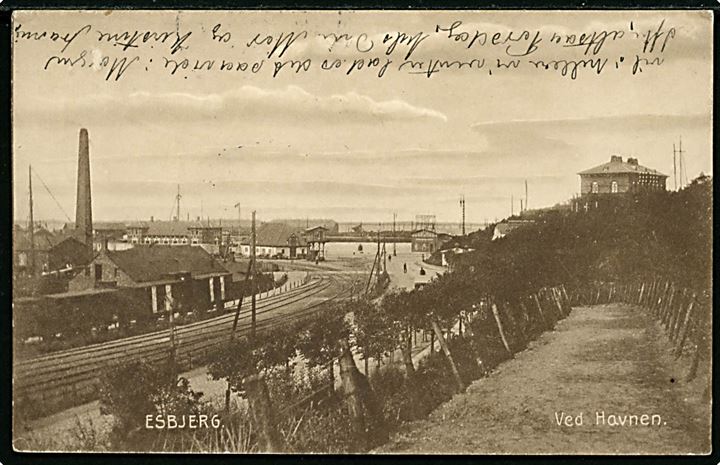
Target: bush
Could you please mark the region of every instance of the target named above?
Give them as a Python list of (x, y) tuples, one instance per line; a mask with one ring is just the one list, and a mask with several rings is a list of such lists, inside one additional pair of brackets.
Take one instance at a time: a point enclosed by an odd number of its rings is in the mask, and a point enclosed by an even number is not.
[(321, 409), (307, 409), (290, 423), (292, 427), (285, 431), (285, 438), (289, 446), (295, 451), (309, 453), (341, 453), (360, 452), (352, 448), (356, 441), (353, 435), (352, 423), (346, 408), (342, 402), (336, 401)]
[(201, 413), (202, 407), (200, 400), (202, 393), (193, 391), (187, 379), (175, 377), (171, 363), (164, 361), (156, 365), (152, 365), (143, 360), (139, 360), (117, 365), (108, 370), (101, 383), (100, 394), (100, 408), (102, 414), (111, 414), (114, 418), (114, 424), (110, 437), (113, 445), (122, 450), (151, 450), (152, 444), (155, 438), (154, 431), (145, 429), (146, 415), (170, 414), (178, 416)]
[(403, 422), (417, 419), (423, 416), (424, 410), (418, 401), (419, 397), (419, 391), (425, 388), (414, 381), (408, 382), (403, 370), (395, 367), (389, 367), (383, 370), (379, 370), (370, 380), (373, 390), (382, 406), (382, 412), (386, 425), (395, 428)]

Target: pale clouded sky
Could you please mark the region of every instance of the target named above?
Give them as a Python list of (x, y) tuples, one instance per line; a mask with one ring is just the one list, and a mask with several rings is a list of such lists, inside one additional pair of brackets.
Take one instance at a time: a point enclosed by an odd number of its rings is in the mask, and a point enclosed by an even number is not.
[[(389, 221), (394, 210), (400, 219), (412, 219), (415, 214), (430, 213), (447, 222), (459, 219), (458, 196), (465, 194), (469, 222), (508, 216), (511, 193), (519, 197), (528, 178), (531, 208), (568, 200), (578, 189), (577, 171), (605, 162), (614, 153), (640, 158), (640, 163), (672, 175), (672, 145), (682, 134), (689, 178), (711, 170), (711, 17), (703, 12), (390, 12), (209, 12), (112, 12), (24, 14), (15, 19), (21, 31), (49, 31), (41, 40), (17, 39), (14, 49), (14, 123), (15, 219), (22, 221), (27, 217), (27, 164), (31, 163), (69, 215), (73, 218), (78, 130), (85, 126), (90, 132), (94, 217), (99, 220), (169, 218), (177, 183), (182, 184), (184, 211), (218, 217), (235, 218), (233, 204), (241, 201), (246, 212), (255, 207), (261, 217), (332, 217), (341, 221)], [(657, 26), (665, 18), (664, 30), (676, 29), (662, 56), (664, 63), (631, 76), (627, 62), (621, 70), (606, 69), (600, 76), (583, 69), (575, 81), (552, 70), (538, 72), (525, 62), (515, 71), (445, 70), (431, 77), (411, 75), (390, 66), (382, 78), (366, 68), (346, 76), (340, 71), (281, 72), (271, 79), (272, 62), (256, 75), (236, 71), (170, 72), (162, 69), (163, 56), (170, 56), (168, 44), (125, 50), (97, 41), (97, 31), (167, 30), (193, 33), (173, 59), (257, 60), (263, 52), (245, 46), (254, 35), (307, 30), (309, 39), (299, 40), (288, 50), (285, 59), (312, 58), (316, 68), (328, 54), (328, 44), (317, 33), (366, 34), (378, 47), (366, 56), (387, 57), (380, 48), (384, 32), (430, 33), (413, 54), (412, 60), (485, 58), (492, 63), (504, 47), (478, 46), (468, 50), (434, 30), (463, 20), (462, 31), (539, 31), (544, 41), (530, 59), (580, 58), (581, 49), (547, 46), (551, 33), (574, 33), (618, 29), (627, 36)], [(47, 59), (63, 46), (47, 39), (52, 31), (72, 34), (88, 23), (93, 28), (69, 45), (64, 55), (74, 59), (85, 49), (88, 57), (142, 56), (119, 81), (105, 81), (103, 70), (53, 65), (43, 71)], [(629, 62), (641, 48), (640, 42), (607, 40), (599, 56), (615, 58), (623, 54)], [(62, 219), (64, 215), (40, 185), (36, 185), (36, 217)], [(213, 44), (208, 37), (217, 22), (233, 34), (228, 44)], [(351, 60), (351, 50), (338, 44), (331, 55)], [(400, 45), (390, 57), (396, 67), (408, 49)], [(511, 53), (520, 52), (530, 41), (513, 43)]]

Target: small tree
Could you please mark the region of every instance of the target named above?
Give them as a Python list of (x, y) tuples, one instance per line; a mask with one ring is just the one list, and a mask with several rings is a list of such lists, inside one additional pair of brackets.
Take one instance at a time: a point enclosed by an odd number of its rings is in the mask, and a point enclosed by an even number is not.
[(198, 413), (202, 405), (200, 401), (203, 394), (192, 390), (187, 379), (183, 377), (174, 378), (171, 363), (164, 361), (156, 365), (152, 365), (143, 360), (136, 360), (112, 366), (101, 380), (100, 397), (100, 413), (114, 415), (114, 424), (112, 432), (113, 441), (131, 447), (147, 448), (152, 437), (146, 434), (145, 425), (147, 415), (153, 416), (170, 414), (178, 416)]
[(355, 440), (354, 448), (358, 450), (366, 450), (385, 441), (388, 435), (382, 420), (382, 415), (367, 378), (357, 369), (350, 342), (351, 331), (345, 316), (354, 311), (356, 302), (345, 302), (326, 307), (300, 335), (298, 348), (310, 365), (324, 365), (337, 358), (339, 362), (341, 379), (349, 413), (352, 423)]
[(215, 379), (225, 379), (232, 390), (247, 398), (253, 420), (258, 430), (261, 446), (264, 451), (271, 452), (283, 451), (285, 446), (276, 426), (275, 413), (264, 377), (266, 371), (280, 365), (285, 365), (296, 352), (296, 328), (289, 326), (273, 329), (273, 337), (265, 339), (240, 338), (232, 341), (220, 351), (214, 361), (208, 368), (209, 374)]
[[(354, 332), (357, 345), (362, 348), (363, 354), (365, 361), (372, 357), (379, 360), (397, 347), (397, 333), (398, 328), (386, 312), (380, 306), (376, 305), (365, 299), (355, 301), (352, 307), (353, 312)], [(365, 374), (369, 377), (369, 372)]]

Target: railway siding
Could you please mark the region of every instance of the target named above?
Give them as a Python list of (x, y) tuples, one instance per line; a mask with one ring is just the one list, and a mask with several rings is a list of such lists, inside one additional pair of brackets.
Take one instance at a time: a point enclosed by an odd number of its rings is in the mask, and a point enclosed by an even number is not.
[[(14, 368), (13, 390), (17, 410), (28, 410), (23, 415), (46, 414), (96, 399), (100, 380), (105, 369), (115, 362), (143, 358), (152, 363), (167, 357), (170, 348), (168, 330), (152, 333), (86, 347), (68, 350), (17, 363)], [(234, 317), (232, 313), (176, 328), (176, 355), (181, 369), (189, 369), (205, 361), (215, 348), (227, 338)], [(302, 285), (279, 294), (271, 293), (257, 302), (258, 330), (263, 331), (282, 321), (289, 321), (301, 317), (319, 305), (318, 303), (296, 311), (291, 315), (272, 315), (282, 309), (301, 302), (330, 288), (336, 280), (321, 276), (316, 277)], [(250, 329), (249, 302), (241, 306), (241, 315), (237, 331), (240, 335)], [(343, 290), (333, 297), (342, 297)]]

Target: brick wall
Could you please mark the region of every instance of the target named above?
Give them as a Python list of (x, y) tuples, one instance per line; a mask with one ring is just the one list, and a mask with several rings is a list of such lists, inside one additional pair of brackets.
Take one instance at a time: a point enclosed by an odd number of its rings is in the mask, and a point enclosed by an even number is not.
[(593, 181), (598, 183), (598, 194), (606, 194), (611, 193), (611, 186), (613, 181), (618, 183), (618, 193), (630, 192), (631, 188), (631, 173), (620, 173), (616, 174), (581, 175), (581, 194), (591, 194)]

